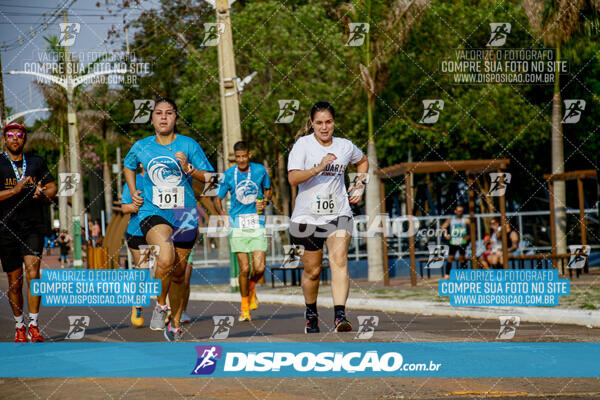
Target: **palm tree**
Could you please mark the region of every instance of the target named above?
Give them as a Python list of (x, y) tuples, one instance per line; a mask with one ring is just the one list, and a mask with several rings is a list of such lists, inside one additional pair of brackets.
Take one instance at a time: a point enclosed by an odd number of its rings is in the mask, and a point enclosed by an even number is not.
[(92, 85), (80, 94), (79, 99), (81, 103), (82, 110), (78, 112), (78, 121), (80, 121), (80, 128), (83, 133), (82, 138), (88, 133), (98, 136), (102, 141), (102, 174), (104, 199), (104, 206), (107, 220), (109, 220), (112, 213), (113, 193), (109, 163), (107, 145), (116, 140), (116, 136), (114, 133), (114, 125), (110, 113), (111, 108), (120, 98), (118, 90), (109, 88), (108, 84)]
[[(376, 150), (374, 128), (375, 97), (382, 92), (389, 75), (388, 64), (406, 41), (413, 26), (418, 22), (424, 11), (429, 5), (429, 0), (394, 0), (390, 6), (385, 4), (389, 2), (377, 0), (354, 0), (351, 4), (347, 4), (341, 9), (344, 14), (349, 14), (355, 22), (366, 21), (370, 23), (370, 28), (366, 34), (364, 44), (359, 47), (363, 63), (359, 65), (361, 80), (367, 99), (368, 145), (367, 155), (369, 162), (369, 181), (366, 192), (366, 208), (370, 225), (379, 213), (382, 200), (380, 193), (380, 179), (374, 173), (379, 167)], [(368, 266), (368, 280), (373, 281), (381, 281), (384, 277), (382, 246), (381, 239), (376, 237), (367, 237)], [(372, 17), (372, 3), (375, 3), (377, 17)], [(348, 22), (346, 17), (344, 22)]]
[[(75, 89), (74, 95), (78, 117), (82, 119), (83, 133), (79, 139), (84, 139), (86, 131), (101, 129), (95, 133), (103, 139), (104, 161), (103, 170), (105, 186), (104, 194), (106, 211), (110, 214), (112, 205), (112, 191), (106, 189), (111, 187), (107, 162), (106, 145), (110, 136), (107, 131), (111, 128), (105, 123), (109, 118), (106, 112), (117, 98), (113, 89), (108, 89), (108, 85), (98, 85), (107, 87), (94, 93), (90, 92), (82, 85)], [(67, 109), (67, 97), (65, 91), (57, 85), (38, 81), (36, 83), (51, 111), (48, 123), (48, 129), (59, 138), (59, 153), (60, 151), (58, 170), (59, 174), (69, 170), (67, 157), (65, 157), (65, 145), (68, 141), (64, 134), (65, 132)], [(72, 235), (72, 217), (67, 198), (59, 195), (59, 219), (62, 230), (67, 226)], [(57, 36), (45, 37), (48, 46), (46, 51), (51, 55), (50, 59), (65, 60), (65, 49), (60, 44)], [(83, 69), (81, 75), (84, 75), (107, 56), (107, 55), (98, 58)], [(81, 204), (84, 205), (83, 198), (83, 191), (78, 191), (81, 198)], [(102, 125), (94, 126), (93, 120), (99, 121)]]
[[(600, 10), (600, 0), (522, 0), (523, 7), (529, 21), (532, 31), (545, 45), (556, 48), (556, 62), (561, 61), (561, 48), (565, 45), (577, 34), (590, 35), (592, 31), (597, 31), (597, 25), (598, 19), (597, 14)], [(556, 68), (553, 92), (551, 144), (552, 148), (552, 174), (564, 173), (564, 156), (562, 122), (562, 110), (558, 68)], [(566, 186), (564, 181), (555, 181), (554, 186), (554, 204), (556, 204), (556, 217), (555, 222), (557, 246), (557, 252), (563, 254), (567, 252), (566, 231)]]

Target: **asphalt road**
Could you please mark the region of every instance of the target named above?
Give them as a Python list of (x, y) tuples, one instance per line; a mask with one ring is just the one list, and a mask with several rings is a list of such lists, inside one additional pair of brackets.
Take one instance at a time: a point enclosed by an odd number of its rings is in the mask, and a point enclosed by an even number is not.
[[(435, 398), (456, 399), (500, 398), (511, 399), (527, 398), (560, 399), (600, 398), (600, 379), (560, 378), (266, 378), (259, 379), (241, 378), (37, 378), (18, 379), (0, 379), (0, 397), (4, 399), (40, 398), (67, 399), (139, 398), (143, 399), (173, 397), (217, 399), (371, 399), (430, 399)], [(235, 322), (226, 341), (261, 342), (311, 341), (356, 342), (356, 338), (357, 316), (376, 316), (380, 319), (371, 341), (429, 342), (434, 341), (495, 341), (500, 328), (499, 319), (480, 320), (370, 311), (347, 311), (355, 329), (353, 333), (332, 333), (332, 309), (320, 308), (321, 333), (309, 335), (303, 333), (303, 307), (263, 304), (255, 311), (251, 322), (237, 323), (239, 303), (191, 301), (188, 310), (193, 322), (184, 325), (184, 339), (191, 341), (209, 341), (214, 328), (213, 316), (235, 316)], [(152, 309), (146, 306), (144, 327), (135, 328), (130, 325), (130, 307), (46, 307), (41, 310), (40, 327), (48, 341), (63, 342), (69, 330), (69, 316), (89, 316), (90, 322), (81, 341), (108, 342), (163, 342), (163, 333), (147, 329)], [(598, 330), (579, 326), (522, 322), (512, 341), (527, 342), (541, 342), (599, 341)], [(14, 340), (14, 323), (5, 295), (7, 285), (4, 275), (0, 280), (3, 298), (0, 302), (0, 341)]]
[[(355, 338), (358, 325), (357, 316), (377, 316), (380, 320), (370, 341), (485, 341), (495, 341), (500, 329), (499, 320), (481, 320), (359, 310), (355, 312), (348, 310), (348, 316), (355, 328), (355, 333), (333, 333), (333, 311), (324, 307), (319, 308), (321, 333), (304, 335), (303, 307), (271, 304), (261, 304), (258, 310), (252, 312), (252, 322), (238, 322), (239, 303), (190, 301), (188, 312), (192, 319), (190, 323), (184, 324), (184, 339), (191, 341), (208, 341), (214, 329), (213, 316), (234, 316), (235, 321), (226, 340), (231, 341), (336, 341), (347, 342), (361, 340)], [(64, 341), (69, 329), (69, 316), (88, 316), (90, 321), (82, 341), (107, 342), (134, 342), (165, 341), (162, 333), (148, 328), (152, 312), (151, 306), (144, 309), (145, 324), (142, 328), (134, 328), (130, 322), (130, 307), (44, 307), (40, 314), (40, 328), (47, 341), (58, 342)], [(512, 340), (529, 342), (599, 341), (598, 330), (580, 326), (522, 322)], [(3, 299), (0, 309), (0, 341), (10, 341), (14, 339), (14, 323), (7, 300)]]

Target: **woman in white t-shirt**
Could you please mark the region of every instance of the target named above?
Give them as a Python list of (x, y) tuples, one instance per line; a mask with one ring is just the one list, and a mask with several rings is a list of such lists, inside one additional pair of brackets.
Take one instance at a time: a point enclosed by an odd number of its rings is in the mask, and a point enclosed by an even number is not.
[[(347, 258), (352, 229), (352, 213), (349, 204), (359, 202), (363, 194), (369, 166), (366, 156), (349, 140), (333, 136), (334, 129), (335, 111), (331, 103), (320, 101), (312, 107), (305, 135), (298, 138), (289, 155), (288, 164), (288, 180), (291, 185), (298, 185), (298, 191), (290, 225), (290, 233), (292, 244), (305, 250), (301, 257), (304, 267), (302, 278), (302, 287), (306, 305), (306, 322), (305, 333), (314, 333), (319, 332), (316, 302), (318, 292), (323, 252), (323, 245), (327, 243), (332, 280), (332, 292), (334, 303), (334, 325), (337, 332), (353, 329), (345, 316), (345, 305), (349, 290), (349, 279)], [(349, 163), (356, 164), (360, 179), (346, 192), (344, 174)]]

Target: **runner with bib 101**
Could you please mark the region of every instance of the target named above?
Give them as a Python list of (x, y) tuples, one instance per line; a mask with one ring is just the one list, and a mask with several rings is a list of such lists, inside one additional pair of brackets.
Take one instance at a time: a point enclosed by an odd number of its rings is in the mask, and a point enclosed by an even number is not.
[[(180, 322), (186, 289), (184, 279), (188, 257), (197, 237), (198, 212), (192, 186), (192, 179), (204, 181), (205, 173), (214, 171), (200, 146), (194, 139), (178, 134), (175, 125), (177, 118), (177, 109), (175, 103), (167, 98), (158, 98), (155, 103), (151, 119), (156, 134), (140, 140), (134, 144), (124, 160), (124, 174), (132, 199), (132, 203), (139, 208), (138, 214), (141, 230), (148, 245), (158, 246), (158, 254), (156, 258), (156, 278), (161, 280), (162, 287), (149, 327), (154, 330), (163, 330), (168, 341), (181, 341), (182, 333)], [(142, 163), (145, 170), (142, 198), (136, 184), (135, 173), (138, 163)], [(169, 309), (165, 302), (168, 293), (172, 311), (171, 320), (165, 328), (165, 322)]]

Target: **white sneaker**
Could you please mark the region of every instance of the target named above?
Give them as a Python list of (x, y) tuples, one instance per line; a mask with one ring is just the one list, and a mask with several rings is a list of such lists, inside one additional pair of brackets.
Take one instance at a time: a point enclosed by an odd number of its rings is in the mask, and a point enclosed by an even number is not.
[(187, 323), (191, 321), (191, 317), (189, 316), (185, 310), (184, 310), (181, 315), (180, 323)]
[(163, 309), (157, 304), (154, 309), (152, 317), (150, 324), (150, 329), (153, 330), (164, 330), (165, 326), (165, 320), (167, 316), (168, 310), (167, 308)]

